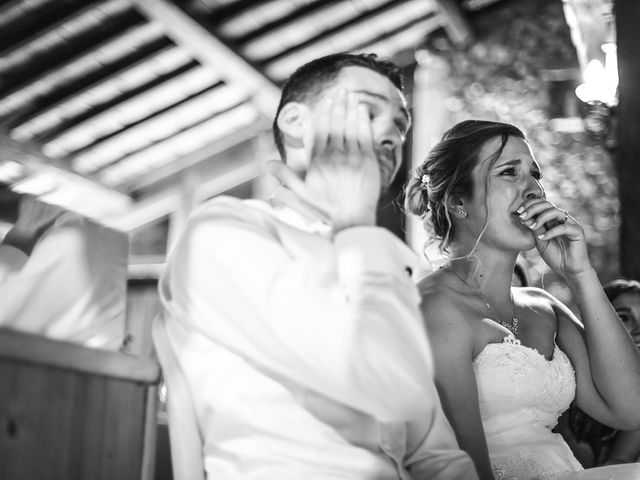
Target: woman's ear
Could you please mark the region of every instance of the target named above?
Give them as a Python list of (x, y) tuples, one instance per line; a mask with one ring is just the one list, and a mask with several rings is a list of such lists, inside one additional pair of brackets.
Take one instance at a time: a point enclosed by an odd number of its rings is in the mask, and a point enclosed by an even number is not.
[(465, 202), (462, 195), (457, 194), (453, 194), (448, 198), (446, 207), (450, 213), (456, 217), (460, 218), (464, 218), (468, 215), (465, 206)]
[(283, 135), (285, 145), (292, 148), (302, 148), (304, 145), (304, 138), (308, 130), (309, 114), (309, 110), (307, 106), (298, 102), (289, 102), (283, 106), (278, 115), (277, 122), (278, 127)]

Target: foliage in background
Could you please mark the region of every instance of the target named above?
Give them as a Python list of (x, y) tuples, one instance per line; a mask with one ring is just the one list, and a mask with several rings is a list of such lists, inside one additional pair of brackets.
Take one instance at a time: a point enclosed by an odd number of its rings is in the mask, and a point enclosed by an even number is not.
[[(446, 100), (452, 123), (471, 118), (500, 120), (518, 125), (529, 137), (535, 156), (542, 166), (543, 182), (550, 200), (565, 209), (585, 227), (591, 260), (602, 281), (607, 281), (618, 275), (618, 211), (617, 184), (610, 154), (584, 133), (566, 133), (552, 130), (551, 112), (558, 112), (557, 99), (550, 96), (549, 70), (579, 68), (560, 0), (543, 0), (532, 2), (520, 0), (498, 2), (495, 6), (474, 14), (471, 19), (476, 39), (465, 52), (451, 47), (443, 36), (430, 39), (428, 50), (448, 60), (451, 70), (451, 96)], [(531, 285), (544, 287), (564, 301), (571, 303), (568, 288), (545, 266), (535, 251), (524, 256)], [(572, 111), (572, 105), (562, 105), (560, 110)]]

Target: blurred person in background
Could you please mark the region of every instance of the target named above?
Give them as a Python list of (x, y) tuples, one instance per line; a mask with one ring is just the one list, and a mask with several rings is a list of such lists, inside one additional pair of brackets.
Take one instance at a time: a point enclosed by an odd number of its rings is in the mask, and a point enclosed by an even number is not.
[[(614, 429), (593, 419), (574, 404), (561, 418), (558, 430), (564, 437), (582, 464), (586, 467), (624, 463), (640, 462), (640, 430), (627, 431)], [(604, 290), (609, 300), (631, 336), (637, 348), (640, 349), (640, 282), (634, 280), (618, 279), (605, 284)], [(635, 404), (640, 407), (640, 397)]]
[(115, 231), (77, 214), (39, 200), (31, 195), (19, 195), (16, 218), (0, 244), (0, 327), (8, 328), (101, 349), (116, 350), (123, 348), (125, 332), (126, 284), (128, 238), (125, 233)]

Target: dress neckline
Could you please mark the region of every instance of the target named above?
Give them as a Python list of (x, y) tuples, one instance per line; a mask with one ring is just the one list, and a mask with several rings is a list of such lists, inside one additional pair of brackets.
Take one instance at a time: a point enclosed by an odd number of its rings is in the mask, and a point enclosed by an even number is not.
[(522, 344), (520, 340), (510, 333), (503, 338), (502, 342), (491, 342), (487, 343), (474, 359), (472, 363), (475, 363), (479, 357), (483, 354), (488, 347), (492, 345), (500, 345), (509, 344), (517, 346), (533, 352), (547, 363), (551, 363), (557, 358), (556, 351), (558, 347), (554, 339), (554, 349), (552, 354), (550, 358), (548, 358), (537, 350), (535, 347), (532, 347)]

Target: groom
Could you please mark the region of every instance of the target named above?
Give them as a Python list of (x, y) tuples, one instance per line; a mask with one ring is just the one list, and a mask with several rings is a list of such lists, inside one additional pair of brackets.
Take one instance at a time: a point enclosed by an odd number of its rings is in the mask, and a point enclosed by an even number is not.
[(273, 131), (283, 160), (270, 167), (284, 185), (269, 203), (221, 197), (204, 204), (192, 217), (170, 257), (159, 287), (166, 311), (165, 328), (189, 387), (203, 440), (205, 471), (210, 478), (241, 479), (389, 479), (470, 480), (478, 478), (469, 457), (459, 449), (452, 430), (443, 414), (433, 382), (431, 350), (418, 307), (419, 295), (408, 273), (416, 260), (413, 252), (389, 232), (375, 225), (377, 201), (401, 166), (401, 148), (410, 123), (398, 68), (371, 55), (337, 54), (311, 61), (297, 70), (285, 84)]

